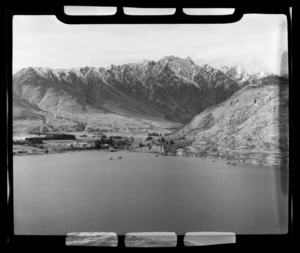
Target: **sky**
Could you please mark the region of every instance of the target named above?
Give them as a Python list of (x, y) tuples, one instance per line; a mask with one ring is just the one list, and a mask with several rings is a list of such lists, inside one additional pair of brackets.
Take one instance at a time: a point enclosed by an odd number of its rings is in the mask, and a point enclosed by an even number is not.
[(285, 74), (287, 70), (287, 58), (283, 56), (287, 50), (287, 27), (286, 16), (276, 14), (272, 15), (260, 14), (246, 14), (239, 22), (228, 24), (172, 24), (144, 25), (140, 24), (132, 25), (70, 25), (62, 23), (54, 16), (13, 16), (13, 72), (25, 67), (73, 68), (85, 66), (106, 67), (112, 64), (116, 65), (125, 63), (140, 62), (144, 60), (152, 60), (156, 61), (165, 56), (172, 55), (184, 58), (189, 57), (197, 64), (209, 64), (216, 67), (224, 65), (236, 65), (251, 70), (261, 70), (278, 74)]

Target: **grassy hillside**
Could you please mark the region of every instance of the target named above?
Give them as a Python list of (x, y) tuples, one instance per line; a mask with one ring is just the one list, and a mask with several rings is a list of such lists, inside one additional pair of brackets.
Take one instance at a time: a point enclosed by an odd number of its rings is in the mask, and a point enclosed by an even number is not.
[(231, 97), (220, 104), (210, 107), (200, 114), (194, 117), (192, 121), (180, 130), (174, 133), (171, 137), (181, 136), (183, 135), (193, 142), (186, 149), (193, 153), (199, 153), (216, 156), (222, 156), (251, 162), (259, 164), (274, 165), (279, 165), (287, 160), (288, 152), (288, 80), (284, 78), (279, 79), (265, 78), (260, 85), (249, 85), (240, 90)]

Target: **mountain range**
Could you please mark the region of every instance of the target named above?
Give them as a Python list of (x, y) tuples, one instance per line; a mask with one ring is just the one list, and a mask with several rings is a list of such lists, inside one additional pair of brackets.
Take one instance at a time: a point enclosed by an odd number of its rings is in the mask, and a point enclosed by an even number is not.
[(71, 132), (82, 131), (90, 132), (99, 131), (118, 132), (136, 134), (156, 131), (160, 133), (174, 131), (173, 135), (183, 134), (193, 142), (188, 148), (198, 151), (216, 148), (221, 152), (235, 154), (241, 157), (252, 159), (260, 152), (273, 155), (265, 155), (264, 164), (268, 159), (278, 161), (278, 154), (287, 149), (287, 136), (288, 78), (261, 71), (249, 71), (237, 66), (227, 66), (216, 68), (206, 64), (202, 65), (195, 64), (191, 58), (181, 58), (173, 56), (166, 56), (157, 61), (145, 61), (120, 65), (111, 65), (105, 68), (86, 67), (67, 69), (54, 69), (39, 67), (25, 67), (13, 75), (13, 120), (14, 134), (30, 132), (67, 131)]
[(20, 100), (24, 105), (24, 114), (18, 113), (17, 118), (29, 116), (29, 107), (31, 111), (30, 117), (39, 117), (36, 110), (42, 110), (59, 115), (78, 114), (92, 112), (105, 113), (114, 113), (120, 115), (161, 121), (165, 120), (185, 124), (193, 117), (212, 105), (222, 102), (244, 86), (266, 75), (265, 73), (250, 74), (234, 67), (221, 70), (208, 65), (198, 66), (189, 57), (185, 59), (171, 56), (161, 58), (158, 62), (149, 61), (133, 64), (126, 64), (118, 66), (112, 65), (106, 68), (87, 67), (68, 69), (53, 69), (37, 67), (30, 67), (22, 69), (13, 76), (13, 87), (14, 107), (20, 108)]

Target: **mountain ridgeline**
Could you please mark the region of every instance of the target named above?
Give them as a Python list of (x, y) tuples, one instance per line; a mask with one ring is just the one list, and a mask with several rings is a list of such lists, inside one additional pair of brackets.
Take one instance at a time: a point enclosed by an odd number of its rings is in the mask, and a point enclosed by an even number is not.
[(120, 115), (160, 121), (165, 120), (184, 124), (189, 122), (193, 117), (206, 109), (227, 99), (245, 85), (246, 79), (235, 79), (232, 70), (228, 69), (222, 71), (207, 65), (198, 66), (189, 58), (183, 59), (169, 55), (156, 62), (152, 61), (145, 61), (134, 64), (126, 64), (118, 66), (112, 65), (106, 68), (87, 67), (72, 69), (53, 69), (34, 67), (24, 68), (13, 76), (13, 88), (14, 96), (31, 104), (35, 107), (45, 111), (62, 115), (67, 114), (80, 114), (92, 111), (114, 113)]

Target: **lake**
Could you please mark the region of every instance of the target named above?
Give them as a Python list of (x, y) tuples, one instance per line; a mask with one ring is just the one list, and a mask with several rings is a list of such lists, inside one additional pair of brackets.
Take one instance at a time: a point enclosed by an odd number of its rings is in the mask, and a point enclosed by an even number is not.
[[(288, 228), (288, 170), (282, 170), (278, 168), (239, 163), (234, 166), (226, 164), (226, 161), (218, 160), (214, 162), (207, 158), (183, 157), (161, 156), (157, 157), (153, 154), (124, 151), (113, 153), (102, 151), (83, 151), (61, 154), (13, 156), (14, 209), (15, 235), (65, 235), (70, 232), (115, 232), (120, 235), (130, 232), (159, 231), (170, 231), (179, 234), (196, 231), (221, 231), (234, 232), (238, 234), (270, 234), (286, 233)], [(122, 155), (122, 159), (116, 158)], [(108, 159), (113, 156), (113, 160)]]

